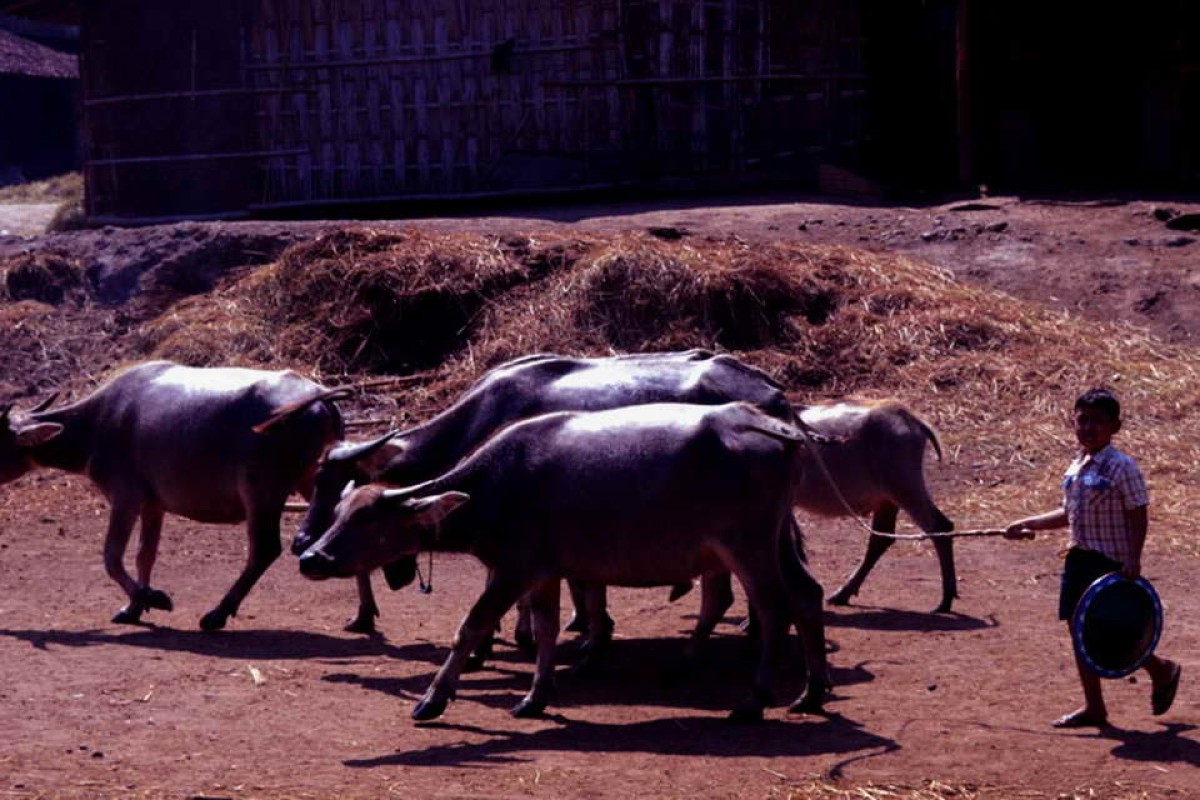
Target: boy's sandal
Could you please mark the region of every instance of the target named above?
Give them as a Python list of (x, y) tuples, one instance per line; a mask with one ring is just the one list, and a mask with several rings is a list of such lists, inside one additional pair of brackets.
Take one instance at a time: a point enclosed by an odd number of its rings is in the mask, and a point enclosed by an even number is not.
[(1164, 714), (1172, 707), (1177, 691), (1181, 673), (1181, 666), (1177, 663), (1172, 663), (1170, 673), (1167, 679), (1160, 685), (1155, 686), (1152, 692), (1152, 715), (1157, 716)]
[(1094, 717), (1081, 711), (1077, 711), (1065, 715), (1055, 720), (1051, 723), (1052, 727), (1066, 729), (1093, 727), (1103, 727), (1108, 725), (1106, 717)]

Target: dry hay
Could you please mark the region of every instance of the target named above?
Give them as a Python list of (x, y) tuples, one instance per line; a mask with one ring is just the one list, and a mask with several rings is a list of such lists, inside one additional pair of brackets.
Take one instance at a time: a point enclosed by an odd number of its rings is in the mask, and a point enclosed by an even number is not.
[(22, 204), (39, 203), (50, 203), (58, 201), (80, 201), (84, 191), (82, 173), (72, 172), (35, 181), (7, 186), (0, 188), (0, 203)]
[(53, 391), (66, 390), (73, 382), (91, 386), (120, 359), (112, 354), (123, 349), (113, 338), (112, 315), (96, 311), (53, 306), (32, 300), (0, 303), (0, 329), (3, 333), (0, 355), (0, 402), (39, 398)]
[(920, 786), (907, 786), (891, 784), (851, 784), (815, 779), (774, 789), (766, 796), (771, 800), (1015, 800), (1019, 798), (1026, 800), (1146, 800), (1152, 795), (1147, 790), (1131, 788), (1124, 782), (1106, 786), (1081, 788), (1075, 791), (1049, 793), (1009, 786), (962, 784), (928, 779)]
[(1081, 390), (1096, 385), (1111, 385), (1124, 400), (1126, 426), (1119, 443), (1140, 458), (1151, 480), (1158, 538), (1196, 546), (1186, 527), (1200, 445), (1183, 427), (1200, 407), (1200, 358), (1196, 351), (1159, 342), (1143, 330), (1128, 325), (1091, 323), (995, 292), (964, 285), (930, 265), (898, 255), (787, 243), (749, 243), (734, 238), (675, 244), (635, 235), (600, 239), (577, 266), (512, 302), (493, 305), (468, 358), (458, 360), (459, 371), (472, 375), (505, 358), (541, 350), (593, 353), (705, 346), (733, 350), (778, 378), (801, 403), (848, 396), (897, 397), (908, 402), (942, 429), (952, 458), (967, 476), (956, 504), (961, 527), (991, 527), (1024, 512), (1045, 510), (1058, 502), (1056, 478), (1075, 445), (1066, 421), (1070, 405)]
[(891, 385), (899, 368), (924, 360), (937, 360), (966, 349), (991, 350), (1021, 334), (1010, 321), (978, 319), (967, 309), (943, 301), (961, 290), (948, 275), (919, 262), (844, 248), (780, 243), (752, 244), (734, 237), (691, 243), (668, 243), (647, 236), (626, 235), (600, 240), (574, 269), (559, 275), (518, 302), (492, 305), (473, 350), (487, 364), (535, 350), (555, 349), (574, 352), (664, 350), (699, 346), (762, 354), (788, 386), (817, 389), (826, 394), (840, 394), (865, 386)]
[(111, 314), (91, 309), (85, 268), (80, 261), (55, 251), (19, 254), (0, 261), (0, 329), (3, 333), (0, 350), (0, 398), (32, 398), (61, 387), (66, 376), (78, 376), (101, 371), (111, 363), (110, 348)]
[(449, 350), (456, 348), (482, 305), (511, 286), (527, 280), (527, 269), (504, 252), (497, 240), (474, 236), (435, 237), (417, 232), (384, 233), (363, 229), (340, 231), (288, 249), (276, 264), (257, 274), (247, 294), (265, 319), (280, 329), (278, 347), (326, 370), (403, 372), (438, 365)]
[[(415, 379), (374, 391), (397, 403), (381, 412), (380, 424), (403, 424), (432, 415), (490, 366), (534, 351), (588, 354), (701, 347), (730, 350), (773, 374), (803, 403), (850, 396), (893, 396), (908, 402), (941, 429), (957, 476), (955, 516), (961, 527), (987, 527), (1058, 502), (1055, 479), (1074, 446), (1065, 416), (1078, 391), (1098, 383), (1115, 387), (1127, 408), (1121, 443), (1142, 462), (1150, 478), (1157, 537), (1190, 543), (1187, 511), (1200, 444), (1184, 427), (1200, 407), (1200, 358), (1194, 350), (1165, 344), (1135, 327), (1085, 322), (1005, 295), (964, 285), (932, 266), (903, 256), (788, 242), (749, 242), (733, 237), (666, 241), (643, 234), (490, 236), (349, 228), (289, 248), (275, 263), (231, 275), (217, 290), (183, 300), (122, 337), (119, 327), (91, 346), (109, 348), (108, 362), (150, 355), (198, 365), (228, 363), (298, 368), (336, 384), (375, 374), (416, 375)], [(25, 310), (30, 353), (47, 314)], [(76, 346), (54, 340), (52, 349)]]
[(22, 253), (0, 261), (0, 299), (17, 302), (31, 300), (52, 305), (70, 302), (77, 307), (82, 305), (87, 298), (85, 269), (79, 260), (53, 251)]
[(157, 358), (163, 358), (191, 366), (211, 366), (215, 365), (250, 366), (280, 365), (290, 363), (276, 346), (272, 331), (268, 325), (237, 303), (217, 292), (210, 296), (191, 297), (178, 303), (173, 310), (138, 328), (133, 338), (139, 348)]

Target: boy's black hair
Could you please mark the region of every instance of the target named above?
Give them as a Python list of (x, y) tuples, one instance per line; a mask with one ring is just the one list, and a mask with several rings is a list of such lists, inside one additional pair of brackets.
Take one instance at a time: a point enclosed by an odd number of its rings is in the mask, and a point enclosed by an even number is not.
[(1120, 420), (1120, 402), (1111, 390), (1101, 387), (1097, 387), (1086, 391), (1077, 398), (1074, 407), (1076, 411), (1086, 408), (1098, 410), (1107, 415), (1113, 420)]

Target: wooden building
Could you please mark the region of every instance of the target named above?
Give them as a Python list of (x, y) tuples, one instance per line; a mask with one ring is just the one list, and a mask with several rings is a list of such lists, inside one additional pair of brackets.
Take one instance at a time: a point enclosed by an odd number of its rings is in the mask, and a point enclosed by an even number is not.
[(80, 160), (78, 113), (79, 70), (77, 56), (35, 41), (39, 33), (52, 42), (59, 31), (50, 27), (0, 15), (0, 186), (44, 178), (78, 169)]
[(866, 115), (857, 2), (768, 0), (215, 0), (201, 4), (126, 0), (90, 3), (84, 10), (88, 210), (94, 217), (214, 215), (389, 200), (474, 197), (558, 191), (701, 177), (726, 179), (750, 173), (804, 177), (820, 159), (849, 163), (857, 158)]
[(987, 184), (997, 190), (1143, 186), (1200, 187), (1200, 3), (1166, 0), (1133, 10), (1071, 0), (1057, 2), (957, 0), (173, 0), (0, 0), (0, 10), (81, 21), (87, 210), (99, 221), (301, 213), (335, 214), (361, 203), (461, 200), (615, 187), (719, 187), (768, 180), (814, 189), (821, 174), (862, 175), (894, 193)]

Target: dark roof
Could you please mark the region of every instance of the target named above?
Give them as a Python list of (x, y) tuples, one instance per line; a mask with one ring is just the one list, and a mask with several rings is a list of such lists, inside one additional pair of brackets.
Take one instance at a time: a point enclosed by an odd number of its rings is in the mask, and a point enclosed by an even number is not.
[(0, 0), (0, 13), (42, 22), (73, 25), (78, 25), (81, 17), (81, 0)]
[(18, 75), (53, 78), (79, 78), (78, 58), (22, 38), (0, 29), (0, 75)]

